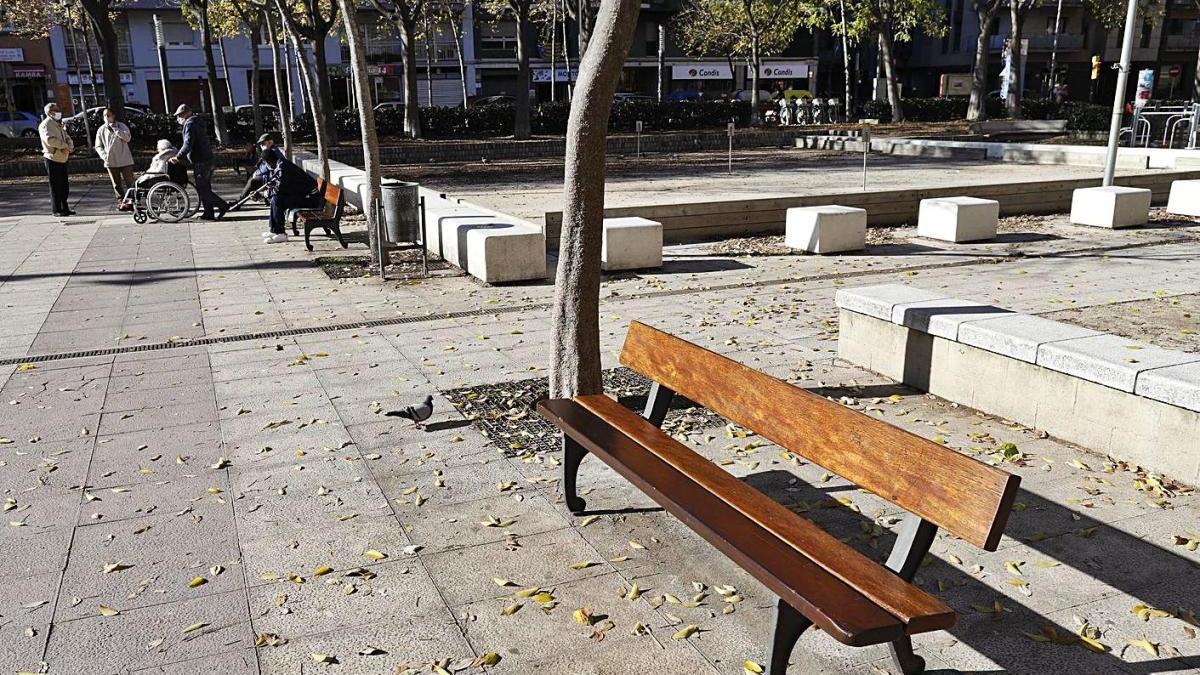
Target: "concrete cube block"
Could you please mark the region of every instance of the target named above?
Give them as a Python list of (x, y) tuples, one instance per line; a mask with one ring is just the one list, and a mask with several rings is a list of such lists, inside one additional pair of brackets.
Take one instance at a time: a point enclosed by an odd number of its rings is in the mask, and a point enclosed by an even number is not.
[(1049, 342), (1100, 335), (1097, 331), (1036, 316), (1016, 314), (965, 322), (958, 328), (958, 340), (965, 344), (998, 354), (1030, 363), (1036, 363), (1038, 347)]
[(1080, 188), (1073, 191), (1070, 222), (1074, 224), (1108, 228), (1113, 229), (1143, 225), (1148, 222), (1152, 193), (1149, 189), (1118, 186), (1104, 186), (1106, 187)]
[(465, 232), (467, 244), (467, 260), (463, 268), (474, 276), (487, 283), (498, 283), (541, 279), (547, 277), (547, 270), (544, 232), (528, 225), (506, 223), (494, 223), (487, 226), (474, 228)]
[(895, 306), (945, 298), (945, 294), (929, 291), (918, 287), (901, 284), (881, 284), (870, 286), (838, 289), (835, 294), (835, 304), (840, 309), (866, 315), (886, 321), (892, 321), (892, 311)]
[(1130, 393), (1134, 392), (1139, 373), (1153, 369), (1200, 361), (1200, 354), (1192, 354), (1165, 349), (1113, 335), (1102, 334), (1095, 336), (1079, 338), (1043, 344), (1039, 347), (1037, 364), (1045, 368), (1077, 377), (1084, 380)]
[(918, 224), (918, 236), (957, 243), (995, 239), (999, 214), (999, 202), (995, 200), (977, 198), (966, 196), (924, 199), (920, 201)]
[(639, 217), (604, 218), (601, 260), (603, 270), (618, 270), (643, 269), (662, 267), (663, 233), (662, 223)]
[(787, 209), (785, 246), (819, 254), (861, 250), (865, 248), (865, 237), (867, 213), (864, 209), (834, 205), (808, 207), (795, 207)]
[(1200, 180), (1176, 180), (1172, 182), (1167, 208), (1167, 211), (1172, 214), (1196, 217), (1200, 217)]

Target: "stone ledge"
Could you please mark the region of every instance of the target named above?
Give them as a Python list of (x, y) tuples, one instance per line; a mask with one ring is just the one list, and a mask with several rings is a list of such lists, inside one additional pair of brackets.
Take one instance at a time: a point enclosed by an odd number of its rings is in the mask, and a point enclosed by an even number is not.
[(1108, 334), (1101, 334), (1042, 344), (1039, 348), (1037, 362), (1040, 366), (1085, 380), (1133, 394), (1140, 373), (1153, 369), (1179, 365), (1200, 360), (1200, 354), (1190, 354), (1169, 350)]
[(1140, 374), (1136, 382), (1135, 394), (1194, 411), (1200, 412), (1200, 361), (1191, 363), (1148, 370)]
[(1030, 315), (1012, 314), (1004, 316), (984, 319), (964, 323), (959, 329), (957, 341), (998, 354), (1031, 363), (1036, 363), (1040, 345), (1063, 340), (1100, 335), (1101, 332)]
[(920, 302), (945, 298), (944, 294), (929, 291), (917, 287), (900, 284), (883, 284), (879, 285), (836, 290), (835, 302), (838, 307), (891, 322), (893, 308), (900, 304)]
[(893, 307), (890, 319), (893, 323), (952, 340), (957, 340), (960, 326), (967, 322), (981, 320), (1001, 314), (1011, 314), (1011, 311), (980, 303), (952, 298), (941, 298), (921, 302), (897, 304)]

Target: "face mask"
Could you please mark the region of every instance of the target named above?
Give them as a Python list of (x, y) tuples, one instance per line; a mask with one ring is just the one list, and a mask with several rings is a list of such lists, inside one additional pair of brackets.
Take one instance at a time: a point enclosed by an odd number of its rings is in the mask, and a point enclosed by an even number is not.
[(55, 120), (57, 121), (61, 121), (62, 117), (62, 113), (60, 112), (53, 112), (55, 113), (51, 113), (51, 117)]

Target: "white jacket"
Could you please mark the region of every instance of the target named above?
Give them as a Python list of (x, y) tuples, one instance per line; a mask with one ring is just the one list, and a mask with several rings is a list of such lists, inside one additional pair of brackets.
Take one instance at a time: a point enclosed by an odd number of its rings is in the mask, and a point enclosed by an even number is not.
[(73, 141), (60, 122), (48, 116), (39, 124), (39, 131), (44, 157), (49, 160), (59, 163), (66, 163), (70, 154), (74, 149)]
[(118, 121), (110, 125), (105, 123), (97, 130), (94, 149), (103, 161), (106, 168), (119, 168), (133, 165), (133, 160), (129, 144), (131, 137), (130, 129), (123, 123)]
[(170, 148), (155, 155), (149, 167), (145, 173), (148, 174), (157, 174), (168, 175), (168, 164), (170, 159), (176, 156), (177, 152), (176, 148)]

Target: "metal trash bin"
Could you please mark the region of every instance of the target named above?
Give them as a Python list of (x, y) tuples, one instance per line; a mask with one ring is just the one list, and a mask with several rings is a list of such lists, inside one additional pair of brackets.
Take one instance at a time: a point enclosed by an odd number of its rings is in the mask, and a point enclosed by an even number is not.
[(386, 241), (391, 244), (423, 242), (419, 197), (418, 183), (385, 178), (381, 180), (381, 198), (384, 215), (384, 236)]

